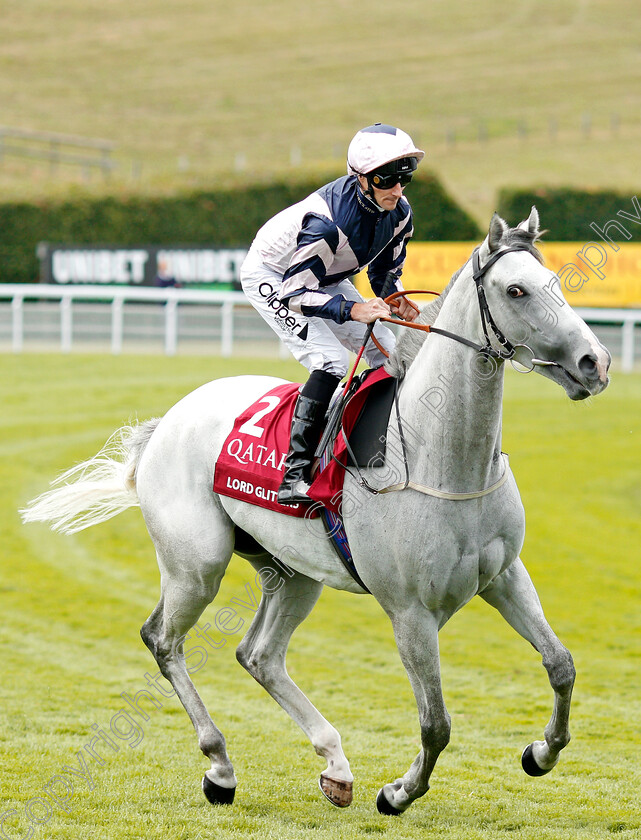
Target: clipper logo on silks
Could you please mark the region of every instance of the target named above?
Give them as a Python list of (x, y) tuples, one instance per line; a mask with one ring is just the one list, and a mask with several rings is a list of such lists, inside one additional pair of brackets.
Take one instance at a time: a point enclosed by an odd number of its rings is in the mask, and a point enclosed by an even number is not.
[(269, 282), (263, 280), (258, 289), (259, 293), (265, 300), (269, 308), (273, 310), (276, 320), (276, 324), (284, 331), (292, 335), (295, 334), (302, 340), (306, 340), (308, 332), (308, 323), (301, 324), (291, 312), (286, 305), (281, 302), (277, 295), (277, 292)]
[(285, 460), (289, 445), (291, 421), (300, 386), (296, 383), (284, 383), (266, 393), (236, 418), (233, 429), (226, 439), (215, 466), (213, 490), (219, 494), (292, 516), (300, 517), (311, 516), (307, 505), (286, 506), (279, 504), (276, 497), (283, 477)]

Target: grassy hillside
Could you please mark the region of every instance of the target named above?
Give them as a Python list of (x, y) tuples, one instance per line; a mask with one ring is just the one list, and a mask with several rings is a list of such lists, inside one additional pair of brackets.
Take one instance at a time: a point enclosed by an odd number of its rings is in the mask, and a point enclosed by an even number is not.
[(393, 5), (361, 0), (329, 0), (311, 6), (288, 0), (260, 4), (250, 0), (141, 0), (135, 4), (121, 0), (3, 0), (0, 36), (0, 100), (4, 125), (106, 138), (116, 143), (117, 168), (108, 185), (95, 173), (88, 182), (80, 169), (63, 166), (53, 174), (47, 164), (6, 156), (0, 167), (1, 194), (16, 198), (77, 189), (164, 191), (189, 186), (262, 178), (293, 165), (329, 176), (342, 171), (346, 145), (356, 129), (377, 120), (401, 124), (429, 151), (428, 163), (458, 199), (485, 225), (499, 186), (540, 183), (637, 189), (641, 135), (641, 21), (636, 0), (519, 0), (506, 5), (502, 0), (401, 0)]
[[(233, 653), (241, 632), (209, 657), (194, 679), (226, 737), (240, 783), (232, 808), (211, 808), (200, 793), (200, 777), (208, 765), (198, 750), (192, 727), (175, 697), (163, 702), (115, 754), (106, 749), (103, 766), (87, 758), (92, 781), (75, 775), (73, 794), (63, 809), (46, 795), (66, 793), (54, 777), (79, 764), (77, 755), (99, 730), (106, 731), (123, 704), (122, 691), (134, 696), (157, 669), (137, 632), (157, 599), (159, 580), (152, 547), (138, 510), (71, 537), (57, 536), (41, 525), (22, 526), (16, 511), (59, 471), (94, 453), (113, 429), (129, 418), (161, 414), (182, 395), (210, 378), (241, 372), (265, 372), (295, 378), (301, 375), (296, 363), (241, 360), (50, 355), (1, 356), (0, 528), (3, 568), (0, 595), (3, 677), (0, 683), (0, 817), (10, 809), (4, 836), (85, 840), (129, 838), (188, 840), (255, 838), (274, 840), (344, 840), (383, 834), (391, 840), (499, 840), (597, 840), (638, 838), (641, 827), (639, 749), (638, 643), (639, 635), (639, 480), (631, 446), (640, 429), (641, 377), (615, 377), (609, 391), (588, 403), (571, 403), (559, 388), (537, 376), (507, 375), (504, 444), (520, 487), (529, 520), (524, 557), (552, 625), (574, 656), (578, 673), (572, 719), (573, 739), (553, 773), (539, 780), (526, 777), (519, 765), (520, 750), (541, 733), (552, 708), (551, 692), (538, 655), (488, 606), (476, 599), (442, 629), (443, 692), (453, 721), (452, 741), (437, 765), (430, 792), (399, 819), (379, 816), (373, 803), (378, 788), (405, 770), (419, 747), (417, 713), (386, 617), (372, 599), (327, 590), (292, 642), (289, 672), (340, 731), (356, 777), (354, 804), (346, 812), (331, 808), (317, 789), (317, 776), (323, 765), (298, 729), (235, 662)], [(211, 624), (218, 609), (248, 598), (246, 585), (256, 587), (245, 563), (232, 561), (219, 596), (203, 617)], [(248, 627), (252, 610), (238, 607), (238, 615)], [(25, 808), (40, 823), (29, 823)]]

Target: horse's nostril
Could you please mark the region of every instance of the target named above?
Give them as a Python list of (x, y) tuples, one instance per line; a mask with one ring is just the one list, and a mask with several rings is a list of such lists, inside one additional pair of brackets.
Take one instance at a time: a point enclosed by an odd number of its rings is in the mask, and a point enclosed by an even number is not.
[(582, 357), (578, 363), (579, 370), (587, 377), (593, 377), (597, 375), (598, 369), (596, 357), (590, 354), (587, 354)]

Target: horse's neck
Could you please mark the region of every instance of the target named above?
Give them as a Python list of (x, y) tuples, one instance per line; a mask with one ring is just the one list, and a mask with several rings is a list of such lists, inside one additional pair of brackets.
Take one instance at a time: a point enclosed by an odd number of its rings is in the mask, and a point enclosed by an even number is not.
[[(401, 415), (407, 428), (412, 480), (458, 493), (479, 489), (500, 476), (501, 412), (503, 385), (503, 365), (492, 360), (487, 361), (475, 350), (449, 338), (432, 334), (426, 340), (407, 373), (400, 394)], [(434, 325), (482, 344), (479, 311), (471, 279), (461, 276), (450, 291)]]

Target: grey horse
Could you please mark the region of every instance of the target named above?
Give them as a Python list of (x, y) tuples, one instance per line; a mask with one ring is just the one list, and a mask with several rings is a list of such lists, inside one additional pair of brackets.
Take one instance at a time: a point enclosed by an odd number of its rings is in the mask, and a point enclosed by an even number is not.
[[(609, 353), (563, 298), (557, 277), (544, 266), (534, 243), (539, 237), (539, 217), (534, 207), (528, 219), (513, 229), (495, 214), (486, 238), (436, 301), (423, 308), (419, 321), (433, 326), (432, 334), (405, 331), (387, 365), (400, 382), (397, 404), (405, 446), (399, 446), (399, 419), (391, 412), (385, 465), (345, 476), (345, 527), (359, 577), (389, 617), (418, 706), (421, 749), (406, 773), (380, 789), (376, 805), (383, 814), (400, 814), (427, 791), (437, 758), (449, 741), (451, 728), (441, 689), (438, 632), (448, 619), (477, 593), (541, 654), (554, 694), (554, 708), (543, 738), (525, 747), (521, 764), (532, 776), (550, 772), (570, 739), (568, 723), (575, 672), (571, 656), (547, 623), (537, 593), (519, 556), (524, 538), (524, 512), (515, 480), (500, 447), (504, 363), (509, 359), (554, 380), (574, 401), (598, 394), (608, 385)], [(320, 777), (321, 791), (337, 806), (351, 804), (353, 777), (337, 731), (319, 712), (287, 674), (285, 659), (290, 636), (313, 609), (324, 585), (360, 594), (365, 592), (339, 561), (318, 519), (297, 519), (212, 492), (212, 469), (236, 417), (282, 381), (258, 375), (213, 380), (185, 397), (162, 417), (120, 430), (99, 455), (65, 473), (56, 484), (22, 511), (24, 521), (45, 521), (67, 534), (102, 521), (138, 503), (156, 551), (161, 577), (161, 597), (140, 634), (176, 692), (196, 729), (200, 749), (212, 761), (203, 781), (203, 792), (212, 803), (231, 803), (237, 783), (223, 734), (214, 724), (187, 671), (181, 642), (216, 595), (234, 550), (249, 560), (265, 580), (259, 610), (237, 650), (237, 659), (298, 724), (327, 764)], [(382, 493), (366, 492), (362, 480)]]

